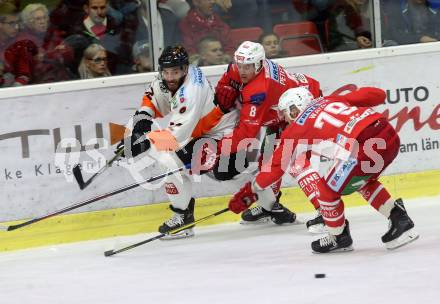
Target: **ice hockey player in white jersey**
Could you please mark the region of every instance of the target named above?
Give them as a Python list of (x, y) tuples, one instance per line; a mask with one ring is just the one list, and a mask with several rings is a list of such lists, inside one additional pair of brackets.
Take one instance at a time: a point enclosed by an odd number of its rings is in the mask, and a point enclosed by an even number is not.
[[(159, 162), (163, 171), (175, 169), (191, 162), (193, 158), (193, 148), (195, 153), (200, 153), (196, 149), (200, 150), (200, 141), (197, 145), (197, 139), (203, 138), (218, 140), (232, 131), (238, 117), (237, 111), (223, 111), (216, 103), (214, 92), (209, 82), (199, 68), (189, 64), (187, 51), (181, 46), (169, 46), (164, 50), (159, 59), (159, 74), (152, 83), (143, 97), (142, 105), (136, 112), (133, 118), (133, 128), (130, 140), (125, 146), (125, 155), (134, 157), (154, 147), (156, 151), (165, 151), (165, 157)], [(194, 205), (195, 201), (192, 195), (192, 181), (189, 173), (184, 171), (167, 177), (165, 184), (165, 189), (171, 203), (170, 208), (175, 214), (159, 227), (159, 232), (165, 233), (194, 221)], [(165, 117), (169, 119), (168, 125), (165, 129), (152, 131), (153, 119)], [(172, 237), (187, 237), (195, 235), (191, 227)]]

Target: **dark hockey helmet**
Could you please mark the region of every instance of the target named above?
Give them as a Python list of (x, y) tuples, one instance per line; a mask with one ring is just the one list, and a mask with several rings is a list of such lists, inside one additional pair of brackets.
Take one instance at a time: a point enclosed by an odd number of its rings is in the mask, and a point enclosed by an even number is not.
[(166, 47), (159, 58), (159, 67), (161, 71), (165, 68), (180, 66), (187, 65), (189, 64), (189, 57), (187, 52), (183, 46), (178, 45), (176, 46), (170, 46)]

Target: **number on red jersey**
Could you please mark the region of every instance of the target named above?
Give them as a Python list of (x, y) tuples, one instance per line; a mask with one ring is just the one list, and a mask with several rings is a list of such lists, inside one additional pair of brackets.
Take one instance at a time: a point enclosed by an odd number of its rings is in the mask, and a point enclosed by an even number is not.
[(358, 109), (355, 107), (350, 107), (340, 102), (334, 102), (327, 105), (323, 110), (317, 117), (314, 124), (314, 128), (322, 129), (326, 123), (327, 123), (337, 128), (341, 127), (346, 123), (338, 119), (333, 115), (350, 115)]

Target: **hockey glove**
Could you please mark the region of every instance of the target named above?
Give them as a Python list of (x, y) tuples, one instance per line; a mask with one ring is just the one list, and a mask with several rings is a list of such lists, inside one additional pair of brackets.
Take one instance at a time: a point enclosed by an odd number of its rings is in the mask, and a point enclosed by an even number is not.
[[(121, 156), (123, 157), (127, 156), (134, 157), (146, 151), (150, 148), (150, 141), (144, 137), (143, 140), (140, 140), (143, 135), (149, 133), (151, 130), (152, 122), (152, 118), (147, 112), (137, 110), (133, 117), (133, 128), (132, 135), (128, 138), (123, 140), (118, 144), (117, 149), (115, 152), (116, 154), (122, 146), (125, 149)], [(131, 144), (128, 145), (124, 145), (124, 141)]]
[[(122, 147), (123, 151), (121, 155), (120, 153), (120, 156), (125, 158), (127, 156), (131, 158), (149, 150), (151, 144), (149, 140), (145, 137), (143, 138), (141, 137), (145, 134), (137, 133), (133, 133), (130, 137), (121, 140), (121, 142), (117, 145), (116, 149), (115, 154), (118, 154), (118, 152)], [(124, 142), (130, 143), (129, 145), (125, 145)]]
[[(137, 110), (133, 117), (133, 128), (132, 135), (126, 139), (122, 139), (120, 143), (118, 144), (114, 152), (116, 155), (121, 148), (125, 149), (124, 150), (120, 157), (124, 157), (127, 155), (134, 157), (146, 151), (150, 148), (150, 142), (146, 139), (138, 143), (136, 143), (143, 135), (151, 131), (152, 121), (152, 117), (146, 112)], [(130, 145), (125, 145), (125, 142), (130, 143)], [(130, 147), (132, 151), (128, 151), (128, 147)]]
[(235, 101), (239, 94), (238, 90), (235, 89), (230, 86), (217, 86), (215, 92), (214, 103), (219, 106), (223, 113), (228, 113), (235, 108)]
[(141, 133), (132, 133), (131, 138), (131, 149), (130, 153), (126, 148), (124, 152), (126, 156), (127, 155), (131, 155), (133, 157), (135, 157), (140, 154), (144, 152), (148, 151), (151, 145), (150, 141), (146, 138), (145, 134)]
[(258, 200), (258, 194), (254, 193), (252, 189), (251, 182), (248, 182), (236, 193), (230, 201), (229, 204), (229, 208), (232, 212), (237, 213), (237, 214), (242, 212), (248, 208), (251, 204)]
[(133, 117), (133, 129), (132, 133), (137, 133), (142, 134), (147, 133), (151, 131), (152, 122), (152, 118), (147, 112), (138, 110)]

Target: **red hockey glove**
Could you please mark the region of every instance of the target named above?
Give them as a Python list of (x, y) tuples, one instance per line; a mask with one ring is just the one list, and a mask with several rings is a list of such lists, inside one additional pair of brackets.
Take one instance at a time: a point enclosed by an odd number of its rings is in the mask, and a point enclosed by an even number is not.
[(223, 113), (227, 113), (231, 111), (235, 106), (235, 101), (239, 94), (238, 90), (235, 89), (230, 86), (217, 86), (215, 92), (215, 97), (214, 102), (219, 106)]
[(242, 212), (247, 209), (250, 205), (256, 201), (257, 201), (258, 197), (256, 193), (254, 193), (251, 186), (251, 182), (248, 182), (236, 193), (230, 201), (229, 204), (229, 208), (232, 212), (237, 213), (237, 214)]

